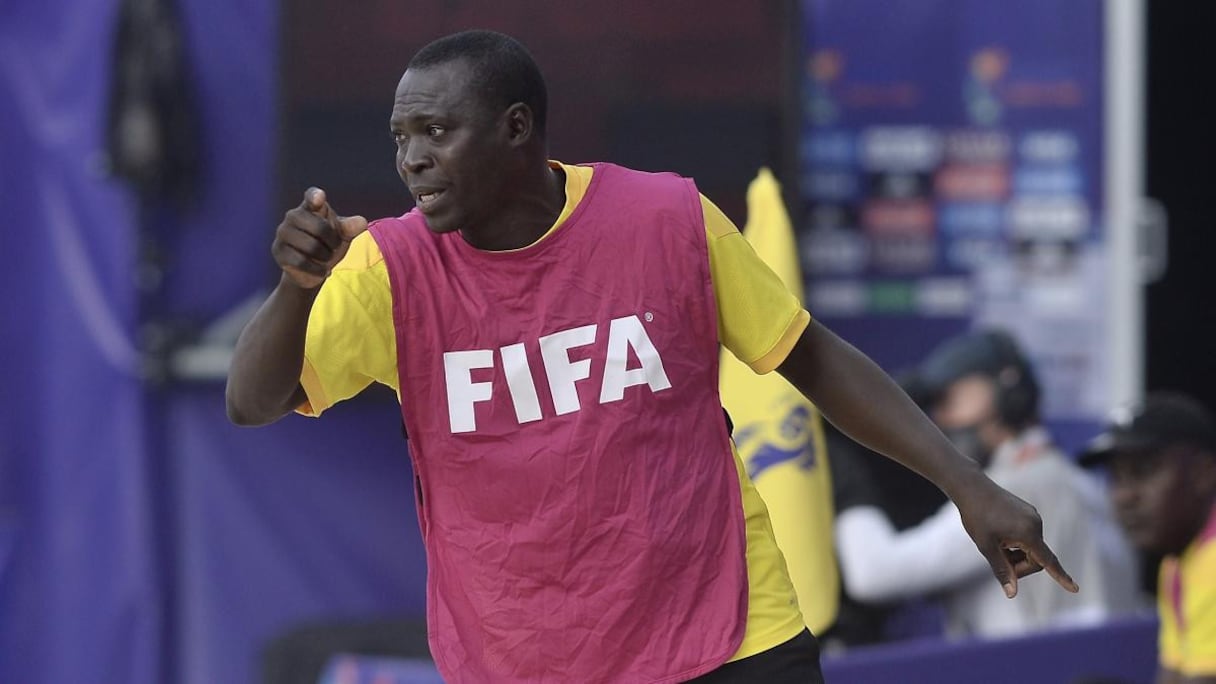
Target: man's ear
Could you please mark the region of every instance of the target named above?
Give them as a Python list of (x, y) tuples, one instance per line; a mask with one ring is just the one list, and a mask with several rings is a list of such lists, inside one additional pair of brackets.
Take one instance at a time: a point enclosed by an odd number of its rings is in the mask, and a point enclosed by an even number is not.
[(531, 140), (535, 134), (535, 123), (533, 113), (527, 105), (520, 101), (509, 106), (505, 113), (506, 132), (508, 141), (512, 146), (520, 146)]

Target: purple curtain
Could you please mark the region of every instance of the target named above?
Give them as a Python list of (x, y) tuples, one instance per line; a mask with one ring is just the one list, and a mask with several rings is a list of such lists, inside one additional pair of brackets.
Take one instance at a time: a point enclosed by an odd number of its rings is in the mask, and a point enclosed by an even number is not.
[(0, 571), (0, 682), (156, 682), (163, 672), (162, 587), (155, 563), (157, 542), (152, 521), (144, 392), (137, 377), (139, 359), (134, 340), (136, 301), (132, 285), (134, 258), (131, 203), (120, 187), (98, 181), (100, 153), (104, 145), (104, 106), (109, 80), (108, 66), (115, 2), (75, 2), (71, 8), (43, 3), (23, 3), (6, 10), (0, 31), (0, 178), (6, 212), (4, 234), (12, 246), (4, 273), (2, 368), (5, 383), (0, 440), (0, 507), (6, 551)]
[[(0, 277), (0, 371), (6, 390), (0, 398), (0, 682), (127, 684), (255, 682), (259, 650), (266, 640), (302, 620), (421, 615), (425, 566), (412, 503), (412, 479), (394, 405), (383, 397), (340, 407), (322, 422), (292, 417), (263, 430), (239, 430), (226, 423), (220, 384), (154, 388), (140, 380), (140, 301), (135, 282), (141, 218), (133, 191), (103, 174), (103, 158), (118, 0), (65, 0), (55, 3), (7, 3), (0, 26), (0, 198), (7, 249)], [(179, 0), (192, 89), (197, 96), (201, 171), (195, 207), (179, 212), (157, 212), (150, 228), (167, 246), (162, 314), (201, 323), (231, 308), (273, 278), (267, 245), (281, 208), (272, 207), (275, 134), (277, 4), (270, 0)]]

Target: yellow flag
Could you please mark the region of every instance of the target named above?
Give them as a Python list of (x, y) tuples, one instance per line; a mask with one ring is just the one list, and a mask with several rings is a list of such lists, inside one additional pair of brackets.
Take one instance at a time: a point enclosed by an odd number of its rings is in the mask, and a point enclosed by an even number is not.
[[(725, 350), (721, 362), (720, 389), (722, 400), (735, 425), (734, 435), (738, 451), (769, 511), (776, 540), (786, 560), (803, 615), (812, 632), (821, 633), (835, 621), (838, 607), (839, 579), (833, 548), (833, 509), (830, 478), (821, 415), (807, 399), (776, 372), (759, 376)], [(762, 169), (747, 191), (748, 219), (743, 234), (761, 258), (801, 301), (803, 289), (797, 248), (790, 220), (781, 198), (780, 187), (769, 169)]]

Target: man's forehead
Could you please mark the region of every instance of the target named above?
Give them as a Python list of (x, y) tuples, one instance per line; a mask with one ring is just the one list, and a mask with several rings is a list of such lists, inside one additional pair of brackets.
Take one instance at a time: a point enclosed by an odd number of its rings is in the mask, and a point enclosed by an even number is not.
[(404, 72), (399, 80), (396, 91), (398, 97), (404, 93), (413, 91), (428, 92), (452, 92), (466, 89), (472, 75), (471, 65), (466, 60), (458, 59), (436, 64), (409, 68)]
[(439, 78), (428, 70), (411, 70), (405, 72), (399, 82), (395, 94), (395, 103), (425, 102), (438, 100), (450, 89), (444, 88), (445, 80)]
[(1156, 446), (1148, 446), (1126, 447), (1116, 449), (1111, 452), (1108, 463), (1111, 468), (1133, 468), (1156, 471), (1171, 467), (1177, 464), (1180, 453), (1176, 445), (1158, 445)]
[(413, 116), (443, 110), (447, 114), (458, 114), (462, 110), (471, 108), (474, 103), (467, 72), (453, 62), (417, 69), (408, 69), (403, 75), (396, 90), (394, 100), (394, 116)]

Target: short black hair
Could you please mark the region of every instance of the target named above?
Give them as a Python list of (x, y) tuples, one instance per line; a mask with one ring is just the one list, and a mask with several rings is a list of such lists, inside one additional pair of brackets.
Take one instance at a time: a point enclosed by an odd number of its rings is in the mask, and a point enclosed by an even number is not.
[(501, 33), (485, 30), (469, 30), (442, 37), (430, 43), (417, 52), (408, 65), (408, 69), (420, 69), (462, 60), (469, 64), (473, 73), (473, 83), (485, 105), (503, 109), (517, 102), (527, 105), (532, 111), (536, 129), (543, 137), (546, 129), (547, 109), (547, 89), (539, 68), (528, 50), (516, 39)]

